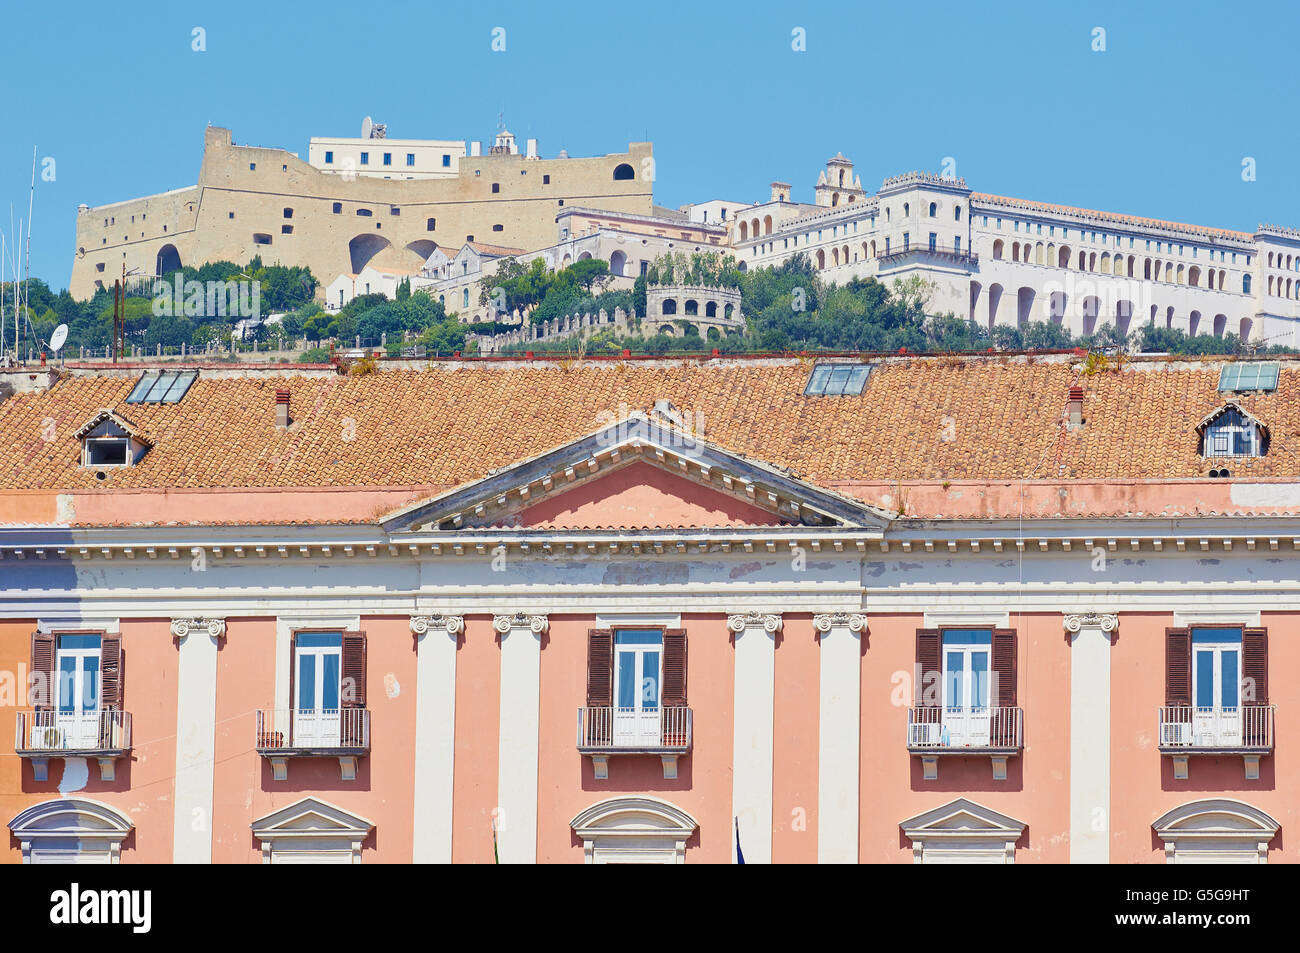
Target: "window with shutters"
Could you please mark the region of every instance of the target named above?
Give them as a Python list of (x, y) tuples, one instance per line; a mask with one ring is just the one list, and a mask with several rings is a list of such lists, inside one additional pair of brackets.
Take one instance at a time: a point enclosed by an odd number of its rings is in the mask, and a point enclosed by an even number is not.
[(1172, 755), (1175, 778), (1186, 778), (1189, 755), (1242, 753), (1248, 778), (1258, 777), (1258, 758), (1272, 750), (1273, 710), (1268, 698), (1268, 629), (1228, 625), (1204, 625), (1165, 630), (1165, 704), (1159, 711), (1159, 747), (1162, 752)]
[(686, 695), (687, 661), (687, 639), (685, 630), (656, 628), (591, 629), (588, 636), (586, 705), (578, 711), (578, 749), (592, 756), (596, 778), (608, 777), (608, 757), (613, 754), (659, 754), (663, 762), (665, 777), (675, 777), (677, 757), (689, 750), (691, 742), (691, 714)]
[(116, 760), (130, 749), (130, 715), (122, 710), (123, 660), (120, 635), (85, 631), (53, 633), (39, 631), (32, 634), (31, 655), (32, 688), (30, 698), (34, 710), (18, 713), (18, 753), (32, 762), (36, 780), (44, 780), (49, 758), (71, 754), (97, 757), (103, 780), (113, 780)]
[(277, 781), (287, 776), (287, 759), (293, 757), (338, 756), (345, 780), (355, 778), (356, 758), (369, 750), (369, 713), (366, 707), (366, 634), (359, 632), (334, 631), (295, 631), (291, 637), (289, 708), (257, 712), (257, 749), (270, 759)]
[(989, 753), (993, 758), (994, 778), (1005, 779), (1006, 755), (1017, 753), (1022, 745), (1022, 711), (1017, 705), (1017, 639), (1015, 630), (991, 628), (918, 629), (916, 640), (915, 706), (910, 710), (907, 741), (910, 752), (921, 755), (925, 779), (937, 778), (937, 757), (942, 754)]

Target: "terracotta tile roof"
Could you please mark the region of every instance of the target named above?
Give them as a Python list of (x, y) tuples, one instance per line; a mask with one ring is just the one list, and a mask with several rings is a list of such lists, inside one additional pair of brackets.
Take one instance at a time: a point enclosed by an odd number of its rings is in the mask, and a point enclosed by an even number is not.
[[(179, 403), (124, 405), (136, 377), (82, 376), (63, 379), (45, 393), (19, 394), (0, 402), (0, 489), (456, 486), (594, 431), (632, 410), (647, 410), (664, 397), (681, 412), (702, 415), (705, 438), (732, 451), (782, 466), (817, 484), (841, 481), (1061, 479), (1065, 480), (1204, 478), (1212, 464), (1199, 457), (1196, 424), (1227, 397), (1216, 392), (1220, 364), (1130, 364), (1124, 371), (1081, 377), (1068, 361), (933, 358), (891, 361), (876, 367), (860, 397), (804, 397), (810, 364), (798, 361), (593, 361), (576, 363), (470, 362), (364, 376), (317, 378), (280, 376), (200, 377)], [(1283, 363), (1276, 393), (1235, 398), (1243, 408), (1269, 424), (1271, 442), (1267, 456), (1227, 461), (1235, 478), (1300, 478), (1300, 364)], [(153, 446), (136, 466), (109, 471), (104, 481), (82, 466), (74, 432), (102, 408), (124, 411)], [(1061, 428), (1068, 388), (1077, 381), (1085, 388), (1084, 427), (1071, 433)], [(275, 427), (275, 390), (289, 390), (292, 424), (286, 431)]]
[(1019, 207), (1032, 210), (1071, 214), (1110, 221), (1122, 225), (1132, 225), (1140, 227), (1156, 227), (1246, 241), (1254, 239), (1252, 233), (1161, 220), (1118, 213), (1055, 204), (985, 193), (973, 193), (969, 197), (971, 201)]
[(499, 257), (507, 257), (520, 255), (526, 253), (525, 249), (508, 246), (504, 246), (478, 242), (466, 242), (465, 244), (477, 252), (483, 255)]

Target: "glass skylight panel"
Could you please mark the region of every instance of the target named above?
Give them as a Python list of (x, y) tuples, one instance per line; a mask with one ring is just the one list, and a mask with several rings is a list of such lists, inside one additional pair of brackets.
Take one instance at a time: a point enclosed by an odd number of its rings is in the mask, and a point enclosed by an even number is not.
[(183, 397), (197, 376), (197, 371), (152, 371), (144, 374), (125, 401), (129, 404), (154, 403), (176, 403)]
[(805, 391), (805, 395), (819, 395), (832, 396), (857, 395), (861, 393), (871, 369), (871, 365), (853, 364), (823, 364), (815, 366)]
[(147, 372), (141, 378), (126, 399), (126, 403), (130, 404), (142, 402), (145, 395), (157, 379), (158, 372)]
[(1271, 391), (1276, 389), (1278, 383), (1279, 365), (1275, 362), (1253, 363), (1234, 363), (1223, 366), (1218, 387), (1220, 392), (1249, 391)]

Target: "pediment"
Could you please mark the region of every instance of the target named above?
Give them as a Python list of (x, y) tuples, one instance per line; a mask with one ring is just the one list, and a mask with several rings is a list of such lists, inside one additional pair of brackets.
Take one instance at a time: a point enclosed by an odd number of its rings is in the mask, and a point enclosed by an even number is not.
[(1270, 839), (1279, 829), (1279, 823), (1268, 814), (1246, 803), (1230, 799), (1209, 799), (1186, 803), (1168, 812), (1152, 824), (1153, 828), (1162, 838), (1187, 837), (1226, 837), (1249, 835)]
[(929, 837), (966, 837), (1018, 839), (1025, 827), (1024, 823), (964, 798), (960, 798), (946, 804), (901, 822), (900, 826), (908, 837), (914, 839)]
[(390, 534), (533, 526), (561, 529), (613, 527), (819, 526), (882, 532), (892, 517), (873, 506), (813, 484), (781, 468), (729, 451), (684, 428), (636, 412), (619, 421), (547, 452), (512, 465), (436, 497), (401, 508), (380, 521)]
[(261, 839), (278, 836), (349, 836), (364, 837), (374, 826), (371, 822), (326, 802), (313, 798), (306, 798), (254, 821), (251, 826), (254, 835)]
[(9, 823), (11, 831), (20, 838), (72, 836), (114, 838), (120, 840), (130, 831), (133, 825), (129, 819), (107, 805), (87, 799), (74, 798), (47, 801), (24, 810)]
[(649, 797), (620, 797), (598, 802), (577, 815), (570, 823), (570, 827), (580, 836), (591, 837), (599, 835), (632, 837), (657, 835), (681, 838), (689, 837), (699, 825), (693, 817), (669, 802)]

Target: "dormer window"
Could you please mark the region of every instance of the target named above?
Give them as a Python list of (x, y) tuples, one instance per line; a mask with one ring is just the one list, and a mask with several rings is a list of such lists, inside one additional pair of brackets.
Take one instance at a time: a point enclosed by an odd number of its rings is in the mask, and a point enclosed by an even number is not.
[(73, 435), (81, 442), (81, 467), (98, 468), (129, 467), (139, 460), (152, 444), (148, 438), (139, 433), (133, 424), (109, 409), (101, 409)]
[(1267, 441), (1267, 430), (1258, 420), (1232, 402), (1202, 422), (1201, 427), (1203, 431), (1201, 452), (1203, 457), (1255, 457), (1263, 455)]

